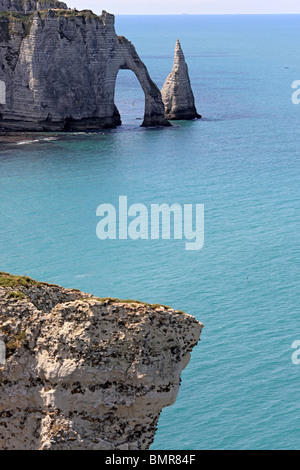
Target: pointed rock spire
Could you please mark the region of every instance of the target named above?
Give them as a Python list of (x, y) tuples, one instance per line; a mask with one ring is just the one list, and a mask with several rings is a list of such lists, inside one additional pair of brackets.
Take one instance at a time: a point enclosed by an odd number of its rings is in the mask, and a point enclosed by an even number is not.
[(195, 105), (195, 101), (190, 81), (188, 69), (182, 49), (179, 40), (176, 41), (174, 63), (172, 71), (167, 78), (161, 92), (165, 108), (165, 115), (167, 119), (174, 120), (190, 120), (201, 117), (197, 112)]
[(175, 49), (174, 66), (181, 64), (184, 66), (185, 64), (186, 66), (185, 59), (181, 46), (179, 39), (177, 39)]

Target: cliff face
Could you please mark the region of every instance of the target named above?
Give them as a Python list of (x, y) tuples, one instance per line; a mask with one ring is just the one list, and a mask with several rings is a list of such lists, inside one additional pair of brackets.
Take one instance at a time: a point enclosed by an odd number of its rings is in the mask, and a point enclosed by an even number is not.
[(165, 108), (165, 116), (171, 120), (190, 120), (201, 117), (197, 112), (195, 105), (195, 101), (189, 76), (188, 68), (179, 40), (176, 41), (174, 63), (172, 71), (167, 78), (161, 92)]
[[(0, 105), (0, 128), (7, 130), (41, 131), (46, 130), (83, 130), (117, 126), (121, 123), (119, 114), (114, 104), (115, 84), (119, 69), (130, 69), (135, 73), (145, 93), (145, 107), (144, 126), (169, 125), (164, 115), (164, 107), (159, 90), (151, 79), (145, 66), (139, 57), (133, 45), (126, 38), (116, 36), (114, 25), (114, 16), (104, 12), (100, 17), (89, 11), (79, 12), (68, 10), (45, 10), (26, 15), (20, 12), (0, 12), (0, 79), (6, 83), (6, 105)], [(10, 0), (0, 0), (7, 4)]]
[(41, 1), (35, 0), (0, 0), (0, 11), (12, 11), (28, 13), (32, 12), (36, 10), (40, 10), (53, 8), (60, 9), (66, 9), (68, 8), (66, 4), (62, 2), (55, 0), (39, 0)]
[(0, 449), (70, 449), (131, 450), (148, 449), (154, 437), (159, 416), (163, 407), (173, 404), (176, 399), (179, 388), (181, 371), (188, 363), (191, 350), (198, 342), (203, 325), (185, 313), (166, 307), (112, 299), (99, 299), (84, 293), (0, 273), (0, 344), (6, 345), (6, 364), (0, 367)]

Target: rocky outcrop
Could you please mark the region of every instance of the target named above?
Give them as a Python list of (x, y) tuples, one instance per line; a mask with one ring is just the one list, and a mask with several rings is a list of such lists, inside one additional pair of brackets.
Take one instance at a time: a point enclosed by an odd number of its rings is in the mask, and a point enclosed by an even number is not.
[[(98, 16), (89, 11), (78, 12), (73, 10), (61, 10), (53, 9), (40, 11), (25, 15), (18, 12), (0, 12), (0, 79), (6, 83), (6, 105), (0, 105), (0, 129), (16, 131), (34, 131), (91, 130), (108, 127), (114, 127), (121, 124), (120, 115), (114, 103), (115, 87), (117, 75), (120, 69), (130, 69), (135, 73), (145, 93), (145, 112), (143, 126), (170, 126), (164, 115), (164, 108), (160, 91), (151, 79), (146, 67), (140, 59), (134, 47), (126, 38), (115, 35), (114, 16), (105, 12)], [(1, 2), (12, 3), (7, 0)]]
[(35, 0), (0, 0), (0, 11), (12, 11), (28, 13), (32, 12), (36, 10), (41, 10), (54, 8), (55, 9), (66, 9), (68, 8), (66, 4), (62, 2), (55, 0), (39, 0), (41, 1)]
[(161, 408), (174, 404), (179, 388), (181, 371), (189, 362), (191, 350), (198, 342), (203, 325), (185, 313), (167, 307), (146, 304), (135, 301), (122, 301), (114, 299), (100, 299), (84, 293), (34, 281), (29, 278), (17, 277), (0, 272), (0, 344), (6, 348), (6, 363), (0, 367), (0, 449), (70, 449), (131, 450), (148, 449), (154, 437)]
[(190, 120), (201, 117), (197, 112), (195, 105), (195, 101), (189, 76), (188, 68), (179, 40), (177, 40), (175, 50), (175, 55), (173, 69), (167, 78), (161, 92), (165, 108), (165, 115), (167, 119), (174, 120)]

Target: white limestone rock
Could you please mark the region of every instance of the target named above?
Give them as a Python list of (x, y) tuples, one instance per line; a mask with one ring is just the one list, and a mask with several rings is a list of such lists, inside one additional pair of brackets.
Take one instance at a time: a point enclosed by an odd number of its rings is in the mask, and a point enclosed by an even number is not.
[(123, 449), (133, 450), (148, 449), (154, 438), (161, 408), (174, 404), (179, 390), (181, 371), (189, 363), (191, 349), (197, 344), (203, 325), (187, 314), (166, 307), (113, 299), (99, 299), (85, 293), (33, 281), (28, 278), (16, 278), (0, 272), (0, 340), (6, 345), (6, 363), (0, 367), (0, 450), (34, 450), (38, 449), (65, 450), (88, 449), (108, 450)]
[(120, 69), (130, 69), (135, 73), (145, 94), (145, 112), (143, 126), (167, 126), (171, 124), (164, 117), (164, 107), (159, 89), (151, 79), (146, 67), (140, 59), (133, 45), (126, 38), (115, 35), (114, 16), (104, 11), (100, 17), (90, 11), (60, 10), (37, 11), (27, 15), (11, 12), (9, 16), (0, 12), (0, 80), (6, 83), (6, 105), (0, 104), (0, 129), (16, 131), (39, 131), (94, 130), (107, 127), (114, 127), (121, 124), (120, 116), (114, 102), (116, 78)]
[(189, 76), (188, 68), (179, 40), (176, 41), (174, 64), (172, 71), (167, 78), (161, 91), (163, 101), (165, 108), (165, 115), (168, 120), (190, 120), (201, 117), (197, 112), (195, 105), (195, 101)]

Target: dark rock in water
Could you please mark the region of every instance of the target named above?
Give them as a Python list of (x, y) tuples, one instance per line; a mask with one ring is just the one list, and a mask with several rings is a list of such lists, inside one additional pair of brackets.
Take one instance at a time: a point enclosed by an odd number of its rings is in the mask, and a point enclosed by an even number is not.
[(165, 108), (165, 115), (167, 119), (174, 120), (190, 120), (203, 117), (196, 112), (195, 101), (190, 81), (188, 69), (182, 49), (179, 40), (177, 40), (175, 51), (175, 55), (173, 69), (167, 78), (161, 92)]

